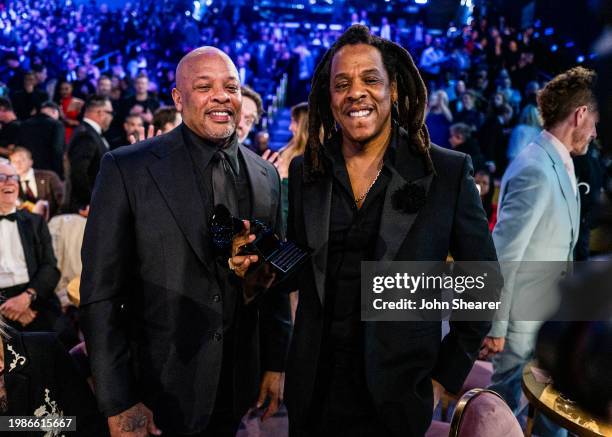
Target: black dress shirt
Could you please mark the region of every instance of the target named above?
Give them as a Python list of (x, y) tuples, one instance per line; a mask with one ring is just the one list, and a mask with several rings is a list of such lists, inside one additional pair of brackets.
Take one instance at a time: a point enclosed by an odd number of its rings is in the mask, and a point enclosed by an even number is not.
[(361, 261), (372, 260), (380, 225), (381, 215), (387, 185), (391, 176), (389, 170), (383, 166), (381, 173), (369, 192), (360, 209), (356, 205), (345, 162), (339, 145), (327, 153), (333, 176), (328, 255), (328, 267), (326, 289), (326, 320), (329, 331), (328, 340), (329, 351), (334, 355), (336, 364), (349, 363), (361, 360), (363, 350), (362, 345), (361, 300)]

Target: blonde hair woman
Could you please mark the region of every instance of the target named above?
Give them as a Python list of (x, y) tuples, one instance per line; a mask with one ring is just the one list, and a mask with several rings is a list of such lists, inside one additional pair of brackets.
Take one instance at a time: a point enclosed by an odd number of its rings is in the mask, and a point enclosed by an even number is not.
[(306, 145), (308, 137), (308, 102), (303, 102), (296, 105), (291, 108), (291, 122), (289, 129), (293, 135), (293, 137), (281, 152), (282, 162), (278, 169), (282, 180), (286, 180), (288, 176), (288, 171), (291, 161), (294, 157), (303, 155)]

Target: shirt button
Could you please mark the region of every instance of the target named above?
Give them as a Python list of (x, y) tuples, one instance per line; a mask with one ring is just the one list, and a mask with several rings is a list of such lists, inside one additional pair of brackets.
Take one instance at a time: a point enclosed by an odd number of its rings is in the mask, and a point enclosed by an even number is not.
[(221, 300), (221, 296), (219, 294), (215, 294), (214, 296), (213, 294), (213, 302), (220, 302)]
[(222, 340), (223, 337), (221, 333), (217, 332), (215, 332), (213, 336), (214, 340), (218, 342)]

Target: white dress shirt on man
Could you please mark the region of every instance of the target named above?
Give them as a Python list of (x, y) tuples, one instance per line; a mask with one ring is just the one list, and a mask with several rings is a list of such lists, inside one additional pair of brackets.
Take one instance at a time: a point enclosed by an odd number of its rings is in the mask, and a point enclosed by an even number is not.
[[(27, 283), (30, 281), (24, 252), (20, 236), (17, 222), (4, 219), (0, 221), (0, 288), (6, 288)], [(15, 213), (14, 209), (11, 213)]]

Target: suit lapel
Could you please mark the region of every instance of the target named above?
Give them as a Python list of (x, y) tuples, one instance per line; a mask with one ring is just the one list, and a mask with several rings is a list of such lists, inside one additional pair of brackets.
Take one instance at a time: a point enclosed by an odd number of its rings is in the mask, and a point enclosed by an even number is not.
[(313, 183), (303, 184), (303, 211), (308, 246), (314, 250), (311, 259), (315, 280), (316, 287), (322, 306), (324, 302), (326, 269), (327, 263), (329, 230), (332, 193), (332, 176), (326, 175), (325, 177)]
[(23, 249), (28, 271), (31, 278), (36, 274), (36, 257), (33, 248), (35, 247), (34, 238), (35, 238), (29, 217), (24, 213), (20, 211), (17, 211), (17, 224)]
[[(30, 393), (29, 384), (30, 379), (24, 371), (29, 365), (30, 359), (25, 350), (22, 343), (21, 334), (9, 328), (9, 339), (3, 339), (4, 363), (4, 379), (6, 390), (8, 394), (8, 415), (22, 414), (30, 409), (30, 401), (29, 397)], [(33, 410), (28, 413), (33, 414)]]
[(206, 238), (208, 217), (206, 217), (204, 204), (199, 192), (198, 183), (193, 170), (193, 164), (181, 133), (181, 129), (175, 128), (166, 140), (152, 152), (160, 158), (148, 167), (150, 173), (168, 206), (170, 211), (190, 246), (205, 267), (211, 269), (206, 260), (211, 259), (209, 255), (209, 249)]
[(407, 141), (407, 133), (402, 129), (397, 128), (394, 138), (396, 143), (391, 146), (395, 148), (395, 162), (392, 166), (388, 163), (384, 164), (391, 170), (392, 176), (386, 190), (381, 219), (380, 232), (375, 251), (375, 259), (389, 261), (395, 259), (399, 250), (418, 216), (418, 211), (410, 213), (401, 211), (393, 207), (393, 196), (395, 192), (409, 182), (422, 187), (427, 196), (435, 173), (427, 173), (423, 156), (413, 152)]
[(267, 170), (264, 166), (257, 162), (257, 158), (249, 150), (242, 146), (239, 146), (239, 151), (242, 155), (251, 189), (251, 217), (256, 219), (263, 220), (266, 224), (270, 225), (270, 220), (275, 219), (272, 215), (270, 207), (275, 204), (274, 199), (271, 198), (271, 191), (269, 187)]
[(37, 192), (37, 198), (40, 199), (46, 199), (49, 197), (48, 194), (48, 189), (49, 189), (47, 181), (45, 177), (35, 170), (34, 169), (35, 184), (36, 182)]

